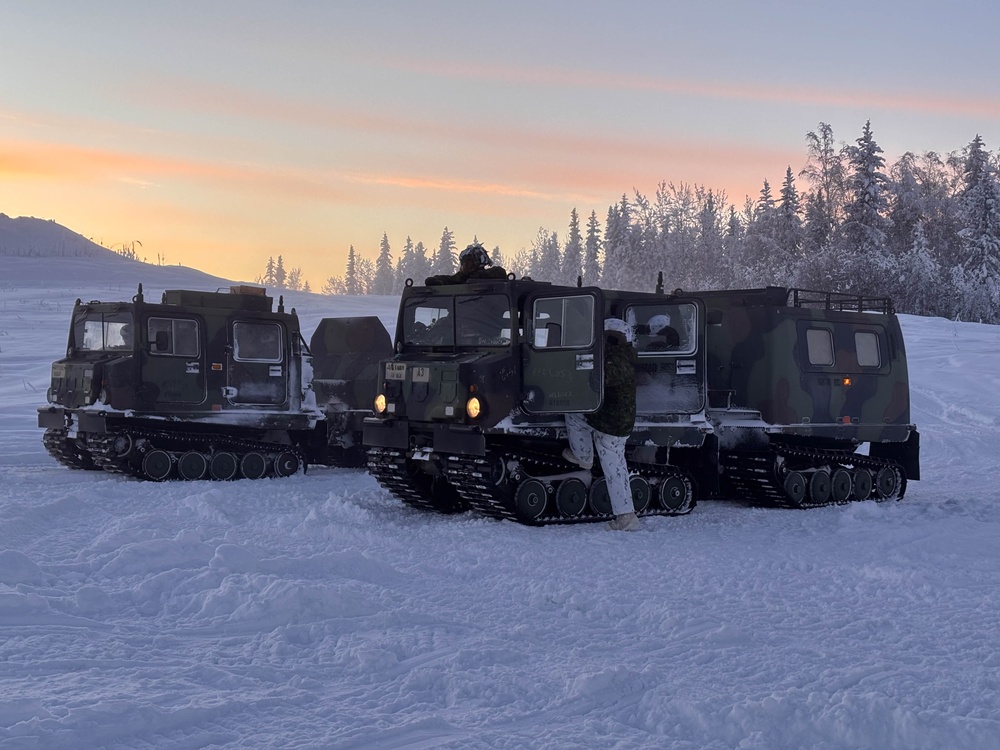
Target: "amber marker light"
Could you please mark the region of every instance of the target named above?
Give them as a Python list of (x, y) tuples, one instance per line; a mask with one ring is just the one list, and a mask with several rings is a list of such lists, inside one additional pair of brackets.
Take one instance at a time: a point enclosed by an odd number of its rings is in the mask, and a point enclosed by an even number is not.
[(850, 386), (852, 383), (851, 378), (847, 377), (846, 376), (843, 380), (843, 385), (846, 386)]
[(466, 412), (470, 418), (475, 419), (479, 417), (481, 413), (481, 404), (479, 398), (474, 396), (468, 399), (466, 407)]
[(381, 414), (385, 412), (387, 405), (386, 399), (384, 394), (378, 394), (374, 402), (375, 409), (377, 413)]

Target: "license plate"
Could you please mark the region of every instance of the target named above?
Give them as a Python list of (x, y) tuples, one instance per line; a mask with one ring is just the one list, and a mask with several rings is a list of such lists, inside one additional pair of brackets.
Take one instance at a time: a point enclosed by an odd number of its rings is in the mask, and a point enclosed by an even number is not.
[(390, 363), (386, 363), (385, 374), (385, 380), (404, 380), (406, 372), (406, 364), (389, 362)]

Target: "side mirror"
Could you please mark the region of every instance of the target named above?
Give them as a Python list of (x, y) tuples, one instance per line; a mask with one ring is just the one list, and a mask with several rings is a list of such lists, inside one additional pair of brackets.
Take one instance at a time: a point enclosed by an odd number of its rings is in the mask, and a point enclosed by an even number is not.
[(169, 334), (165, 331), (157, 331), (155, 338), (155, 351), (162, 352), (169, 350)]

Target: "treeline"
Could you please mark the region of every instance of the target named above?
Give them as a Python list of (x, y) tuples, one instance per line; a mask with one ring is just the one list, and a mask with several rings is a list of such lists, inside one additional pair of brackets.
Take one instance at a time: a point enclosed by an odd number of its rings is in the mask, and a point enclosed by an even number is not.
[[(531, 246), (508, 256), (495, 246), (491, 253), (494, 261), (519, 275), (570, 285), (582, 280), (608, 288), (652, 290), (657, 271), (663, 271), (667, 289), (747, 288), (771, 284), (892, 297), (899, 312), (1000, 323), (1000, 161), (978, 135), (964, 148), (946, 155), (906, 153), (888, 169), (868, 121), (853, 144), (835, 143), (832, 128), (824, 122), (806, 136), (806, 164), (796, 175), (789, 165), (782, 183), (774, 189), (765, 179), (757, 199), (747, 198), (742, 207), (728, 202), (725, 193), (696, 185), (661, 183), (653, 196), (623, 194), (600, 221), (594, 210), (584, 222), (573, 208), (563, 242), (555, 231), (540, 229)], [(408, 277), (419, 283), (429, 274), (454, 272), (457, 246), (447, 227), (433, 251), (408, 237), (395, 263), (386, 233), (374, 262), (350, 249), (344, 275), (329, 278), (321, 291), (332, 294), (397, 294)]]

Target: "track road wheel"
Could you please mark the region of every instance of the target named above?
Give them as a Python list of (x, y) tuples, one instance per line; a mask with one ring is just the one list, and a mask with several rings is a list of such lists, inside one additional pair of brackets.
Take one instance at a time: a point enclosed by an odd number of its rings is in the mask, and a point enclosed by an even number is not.
[(611, 502), (607, 486), (607, 482), (605, 477), (601, 477), (594, 480), (591, 486), (589, 494), (589, 502), (591, 510), (595, 515), (609, 516), (612, 512)]
[(143, 472), (146, 477), (154, 481), (162, 481), (168, 478), (173, 468), (173, 463), (171, 457), (167, 452), (160, 450), (153, 450), (146, 454), (142, 464)]
[(299, 468), (299, 459), (292, 451), (283, 451), (276, 456), (274, 465), (275, 473), (280, 477), (287, 477), (296, 473)]
[(540, 517), (544, 512), (547, 502), (547, 491), (545, 485), (537, 479), (528, 479), (518, 486), (515, 493), (515, 507), (517, 515), (524, 520), (533, 521)]
[(268, 463), (266, 458), (263, 454), (256, 452), (251, 452), (244, 455), (240, 462), (240, 472), (245, 478), (252, 479), (259, 479), (264, 477), (267, 473)]
[(876, 476), (875, 489), (879, 499), (890, 499), (898, 495), (900, 485), (898, 475), (895, 469), (891, 467), (882, 467), (878, 472)]
[(801, 506), (805, 498), (807, 490), (807, 483), (803, 474), (794, 470), (788, 474), (784, 482), (784, 489), (788, 497), (794, 505)]
[(675, 476), (666, 478), (659, 486), (659, 502), (663, 509), (670, 512), (679, 512), (684, 510), (689, 501), (686, 483), (680, 478)]
[(571, 478), (561, 482), (556, 492), (556, 507), (561, 517), (574, 517), (580, 515), (585, 510), (587, 502), (587, 489), (583, 481), (577, 478)]
[(850, 499), (853, 488), (853, 484), (850, 472), (842, 468), (840, 468), (833, 472), (831, 479), (831, 490), (833, 500), (837, 503), (845, 503)]
[(860, 468), (854, 473), (853, 492), (852, 497), (856, 500), (867, 500), (871, 494), (873, 487), (873, 482), (871, 474), (867, 469)]
[(192, 481), (202, 479), (205, 475), (208, 468), (208, 462), (205, 456), (199, 452), (193, 450), (185, 453), (178, 459), (177, 466), (179, 475), (185, 480)]
[(831, 495), (831, 477), (829, 472), (823, 468), (814, 472), (809, 482), (809, 493), (812, 504), (819, 505), (823, 505), (829, 502)]
[(650, 503), (651, 495), (651, 491), (649, 483), (646, 479), (640, 476), (632, 476), (630, 479), (630, 487), (634, 509), (636, 513), (640, 513), (646, 510)]
[(210, 462), (210, 474), (213, 479), (221, 481), (227, 481), (236, 478), (238, 471), (238, 460), (234, 454), (226, 452), (220, 452), (213, 455)]

